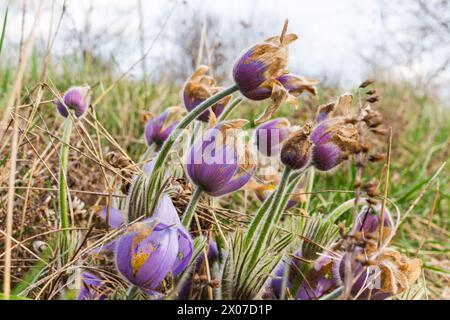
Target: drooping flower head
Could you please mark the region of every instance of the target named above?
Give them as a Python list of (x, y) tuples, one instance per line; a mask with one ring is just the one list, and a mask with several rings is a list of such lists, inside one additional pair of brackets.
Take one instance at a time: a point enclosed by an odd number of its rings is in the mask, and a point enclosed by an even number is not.
[[(183, 92), (183, 99), (186, 110), (191, 111), (204, 101), (222, 89), (216, 86), (216, 80), (211, 76), (207, 75), (210, 68), (202, 64), (193, 73), (185, 85)], [(231, 98), (231, 95), (226, 97), (201, 114), (197, 119), (204, 122), (208, 122), (211, 110), (217, 118), (221, 114)]]
[(260, 153), (265, 156), (270, 157), (278, 155), (280, 151), (280, 147), (282, 142), (287, 138), (290, 132), (290, 125), (289, 121), (285, 118), (277, 118), (262, 124), (256, 128), (256, 138), (257, 148)]
[(81, 289), (77, 297), (77, 300), (105, 300), (112, 291), (111, 288), (107, 288), (105, 281), (99, 277), (93, 274), (84, 271), (81, 275)]
[(181, 113), (181, 109), (178, 107), (169, 107), (160, 115), (156, 117), (149, 119), (146, 124), (144, 133), (145, 137), (146, 144), (149, 146), (156, 143), (157, 148), (161, 147), (164, 142), (169, 136), (177, 125), (178, 123), (176, 117)]
[(169, 224), (161, 222), (158, 218), (149, 218), (149, 219), (133, 224), (123, 236), (118, 241), (116, 248), (116, 264), (119, 271), (129, 282), (139, 287), (146, 292), (150, 292), (155, 291), (167, 275), (171, 272), (175, 277), (182, 272), (187, 266), (191, 259), (193, 252), (193, 247), (191, 238), (187, 231), (179, 224)]
[(363, 146), (361, 142), (359, 133), (354, 118), (348, 116), (348, 111), (352, 104), (353, 98), (351, 94), (348, 93), (341, 96), (335, 104), (326, 105), (320, 108), (317, 120), (317, 124), (314, 128), (311, 134), (310, 139), (313, 144), (312, 163), (317, 170), (328, 171), (334, 168), (347, 159), (350, 155), (359, 153), (363, 150)]
[(288, 138), (286, 140), (282, 146), (280, 157), (282, 163), (287, 167), (293, 170), (298, 170), (306, 168), (310, 164), (311, 160), (312, 150), (312, 143), (310, 139), (312, 125), (308, 123), (294, 133)]
[(245, 150), (243, 157), (239, 157), (237, 145), (226, 136), (228, 129), (235, 129), (246, 123), (246, 121), (237, 120), (221, 122), (213, 128), (207, 130), (205, 134), (194, 143), (188, 155), (186, 169), (188, 175), (192, 182), (199, 187), (210, 196), (217, 197), (236, 191), (245, 185), (250, 179), (255, 169), (254, 165), (248, 162), (248, 154)]
[(90, 87), (86, 85), (77, 87), (72, 87), (67, 90), (61, 101), (59, 98), (56, 102), (56, 106), (58, 111), (63, 117), (68, 118), (68, 109), (74, 111), (75, 116), (79, 118), (83, 116), (87, 110), (89, 105), (89, 101)]
[(316, 94), (315, 86), (319, 81), (289, 74), (287, 66), (288, 52), (288, 45), (297, 39), (297, 35), (287, 33), (287, 20), (280, 36), (271, 37), (261, 43), (254, 45), (239, 58), (235, 64), (233, 70), (233, 77), (235, 82), (239, 87), (241, 93), (246, 97), (252, 100), (263, 100), (268, 98), (272, 98), (272, 103), (261, 117), (255, 121), (259, 124), (269, 120), (273, 113), (278, 109), (282, 102), (287, 101), (295, 105), (297, 104), (297, 96), (304, 92), (308, 92), (314, 95)]

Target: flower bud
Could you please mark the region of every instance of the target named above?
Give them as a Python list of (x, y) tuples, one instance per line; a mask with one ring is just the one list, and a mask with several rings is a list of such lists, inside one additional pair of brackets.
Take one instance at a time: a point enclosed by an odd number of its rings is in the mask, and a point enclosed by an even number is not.
[(305, 168), (311, 163), (312, 147), (313, 145), (310, 139), (311, 129), (311, 124), (308, 123), (286, 140), (282, 147), (280, 155), (281, 161), (285, 166), (294, 170), (299, 170)]
[(86, 85), (78, 87), (72, 87), (66, 91), (61, 101), (59, 98), (56, 102), (56, 106), (59, 113), (64, 117), (68, 117), (68, 109), (74, 111), (76, 117), (82, 117), (88, 109), (89, 103), (89, 99), (90, 87)]

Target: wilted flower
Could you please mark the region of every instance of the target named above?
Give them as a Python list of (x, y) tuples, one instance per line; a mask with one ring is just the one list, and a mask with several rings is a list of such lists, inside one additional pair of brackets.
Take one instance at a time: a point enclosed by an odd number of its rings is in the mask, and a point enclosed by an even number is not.
[[(318, 123), (311, 132), (310, 139), (313, 144), (312, 157), (312, 163), (317, 170), (328, 171), (339, 165), (351, 155), (356, 154), (362, 151), (363, 147), (360, 140), (360, 135), (354, 123), (355, 121), (351, 117), (339, 116), (339, 112), (346, 114), (351, 106), (353, 98), (351, 94), (343, 94), (334, 105), (326, 105), (321, 108), (317, 119)], [(334, 111), (335, 116), (330, 118)]]
[(306, 91), (312, 94), (316, 93), (315, 85), (319, 82), (318, 81), (298, 76), (288, 74), (287, 64), (288, 54), (287, 46), (298, 38), (296, 34), (287, 34), (287, 21), (286, 21), (281, 35), (269, 38), (262, 43), (256, 44), (241, 56), (235, 64), (233, 70), (233, 77), (241, 92), (244, 96), (252, 100), (260, 100), (271, 98), (273, 103), (267, 108), (265, 112), (256, 122), (261, 123), (267, 121), (279, 107), (286, 100), (292, 104), (297, 105), (296, 97)]
[(80, 117), (84, 115), (88, 108), (89, 104), (89, 99), (90, 87), (86, 85), (78, 87), (72, 87), (66, 91), (61, 101), (59, 98), (56, 102), (56, 106), (59, 113), (64, 117), (68, 117), (68, 109), (74, 111), (76, 117)]
[(298, 170), (306, 168), (310, 164), (311, 160), (312, 150), (313, 145), (310, 139), (311, 129), (312, 125), (308, 123), (288, 138), (287, 138), (282, 147), (280, 155), (281, 162), (287, 167), (293, 170)]
[[(232, 142), (228, 141), (224, 136), (226, 129), (235, 128), (234, 122), (240, 124), (240, 120), (220, 122), (215, 128), (207, 130), (204, 136), (195, 142), (188, 155), (186, 170), (192, 182), (200, 188), (210, 196), (218, 197), (235, 191), (244, 186), (251, 179), (255, 166), (246, 162), (240, 165), (237, 152), (237, 146)], [(244, 156), (248, 156), (247, 151)]]
[(77, 297), (77, 300), (102, 300), (106, 299), (112, 290), (106, 286), (105, 281), (97, 276), (87, 272), (83, 272), (81, 275), (81, 289)]
[[(197, 107), (201, 103), (215, 94), (220, 91), (221, 88), (216, 86), (216, 80), (211, 76), (206, 75), (209, 69), (206, 65), (201, 65), (196, 69), (187, 82), (183, 91), (183, 98), (186, 109), (190, 111)], [(209, 120), (211, 109), (217, 118), (221, 114), (231, 98), (231, 95), (226, 97), (201, 114), (197, 119), (206, 122)]]
[(385, 299), (393, 295), (399, 294), (412, 285), (420, 277), (422, 261), (416, 258), (410, 259), (404, 255), (392, 249), (382, 249), (381, 253), (377, 253), (377, 248), (373, 245), (364, 249), (358, 246), (350, 258), (351, 268), (351, 275), (347, 275), (345, 271), (345, 264), (348, 253), (343, 254), (341, 258), (334, 261), (333, 268), (333, 274), (337, 285), (344, 285), (346, 275), (351, 277), (351, 293), (355, 299), (367, 299), (376, 300)]
[(159, 148), (169, 136), (177, 125), (179, 121), (175, 121), (174, 118), (181, 111), (179, 107), (170, 107), (164, 112), (160, 115), (154, 118), (150, 118), (147, 122), (145, 128), (145, 132), (144, 132), (146, 144), (149, 146), (154, 143)]
[(283, 141), (287, 138), (290, 132), (289, 128), (290, 124), (286, 118), (278, 118), (262, 124), (256, 128), (256, 140), (258, 151), (263, 155), (269, 157), (278, 155), (280, 150), (280, 146)]

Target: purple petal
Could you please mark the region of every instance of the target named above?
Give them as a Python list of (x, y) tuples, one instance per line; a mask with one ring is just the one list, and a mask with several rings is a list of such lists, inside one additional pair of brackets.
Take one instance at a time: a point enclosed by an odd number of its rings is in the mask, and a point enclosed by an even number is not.
[(222, 196), (226, 194), (231, 193), (238, 190), (244, 186), (251, 178), (253, 174), (253, 171), (251, 171), (234, 178), (225, 184), (219, 189), (218, 189), (213, 192), (207, 192), (210, 196), (217, 197)]
[(313, 154), (312, 158), (314, 166), (319, 170), (326, 171), (330, 170), (336, 166), (340, 163), (340, 156), (341, 152), (340, 148), (336, 145), (332, 143), (327, 143), (323, 144), (314, 145), (313, 150)]
[(151, 235), (137, 245), (133, 253), (138, 254), (142, 252), (150, 255), (138, 270), (134, 278), (135, 284), (143, 288), (152, 289), (156, 288), (172, 269), (172, 267), (176, 260), (178, 251), (177, 230), (175, 226), (170, 227), (160, 223), (155, 228)]
[(192, 240), (189, 234), (181, 224), (178, 228), (178, 242), (179, 246), (176, 260), (172, 267), (172, 272), (175, 277), (184, 270), (192, 259), (193, 251), (193, 247)]
[(176, 209), (170, 197), (166, 194), (162, 194), (159, 199), (159, 201), (154, 213), (152, 216), (153, 218), (157, 218), (163, 223), (169, 225), (178, 225), (180, 224), (180, 220)]
[(97, 213), (105, 222), (107, 222), (110, 227), (115, 229), (120, 227), (124, 222), (124, 217), (122, 211), (118, 209), (111, 207), (110, 206), (109, 211), (107, 206), (104, 206), (102, 210)]

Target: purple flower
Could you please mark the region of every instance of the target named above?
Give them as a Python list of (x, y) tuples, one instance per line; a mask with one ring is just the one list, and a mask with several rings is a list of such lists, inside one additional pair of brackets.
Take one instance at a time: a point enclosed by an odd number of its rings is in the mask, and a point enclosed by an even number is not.
[[(379, 204), (373, 207), (364, 206), (361, 210), (357, 218), (356, 223), (354, 227), (354, 231), (358, 231), (362, 232), (366, 235), (377, 233), (380, 228), (382, 220), (381, 211), (381, 205)], [(384, 214), (384, 226), (387, 230), (393, 227), (393, 221), (390, 212), (385, 207)]]
[[(216, 86), (216, 80), (211, 76), (206, 75), (209, 69), (206, 65), (201, 65), (196, 69), (187, 82), (183, 91), (183, 99), (186, 110), (191, 111), (197, 107), (201, 103), (219, 91), (221, 88)], [(228, 96), (215, 104), (209, 109), (203, 112), (197, 119), (206, 123), (209, 120), (211, 109), (217, 118), (221, 114), (232, 97)]]
[[(366, 266), (356, 259), (358, 254), (364, 256), (367, 254), (363, 248), (357, 247), (351, 258), (351, 275), (352, 273), (351, 293), (356, 299), (363, 300), (383, 300), (392, 295), (387, 292), (380, 291), (381, 283), (381, 278), (380, 269), (377, 265), (371, 266)], [(333, 266), (333, 274), (337, 284), (340, 285), (344, 285), (346, 273), (345, 270), (345, 266), (348, 253), (344, 253), (340, 259), (334, 261)]]
[(290, 130), (289, 131), (290, 122), (285, 118), (279, 118), (267, 122), (261, 125), (256, 128), (256, 139), (258, 151), (263, 155), (269, 157), (278, 155), (280, 151), (280, 146), (283, 141), (288, 137)]
[(164, 278), (171, 272), (175, 277), (182, 272), (187, 266), (193, 254), (193, 247), (191, 238), (187, 231), (179, 224), (168, 224), (161, 222), (156, 218), (151, 218), (134, 224), (128, 230), (118, 241), (116, 249), (116, 264), (119, 271), (129, 282), (139, 287), (146, 292), (150, 292), (157, 289)]
[(97, 276), (87, 272), (83, 272), (81, 275), (81, 289), (77, 297), (77, 300), (103, 300), (107, 298), (111, 291), (105, 284), (104, 280), (103, 280)]
[(210, 196), (217, 197), (233, 192), (241, 188), (249, 181), (253, 174), (255, 167), (247, 163), (239, 164), (238, 157), (235, 146), (224, 140), (222, 129), (226, 127), (228, 123), (224, 122), (214, 128), (207, 131), (205, 135), (196, 141), (188, 154), (186, 169), (188, 175), (192, 182), (199, 187)]
[(84, 115), (89, 105), (89, 97), (90, 87), (86, 85), (79, 87), (72, 87), (68, 89), (61, 100), (58, 99), (56, 102), (56, 106), (59, 113), (64, 117), (68, 117), (68, 109), (74, 111), (76, 117), (80, 117)]
[(285, 288), (290, 291), (292, 288), (293, 283), (301, 274), (301, 256), (300, 251), (293, 256), (279, 262), (274, 271), (271, 277), (268, 287), (266, 287), (266, 297), (273, 299), (281, 297), (281, 291), (283, 288), (283, 279), (287, 271), (287, 276)]
[(269, 38), (263, 42), (255, 45), (246, 51), (236, 62), (233, 69), (233, 77), (235, 82), (239, 87), (240, 92), (246, 97), (252, 100), (263, 100), (268, 98), (272, 98), (272, 105), (266, 109), (265, 113), (261, 117), (256, 120), (256, 123), (262, 123), (270, 119), (272, 115), (279, 107), (286, 100), (292, 104), (297, 104), (296, 97), (306, 91), (315, 95), (316, 91), (315, 87), (318, 81), (288, 74), (287, 65), (288, 51), (287, 46), (298, 38), (296, 34), (287, 34), (287, 21), (286, 21), (281, 35)]
[(320, 298), (327, 293), (331, 292), (336, 287), (336, 283), (332, 276), (330, 272), (332, 268), (332, 259), (326, 256), (321, 256), (315, 261), (312, 269), (310, 270), (300, 286), (295, 295), (295, 298), (299, 300), (315, 300)]
[[(336, 103), (324, 105), (319, 108), (319, 112), (316, 120), (317, 124), (312, 131), (310, 139), (313, 144), (312, 161), (313, 166), (321, 171), (328, 171), (334, 168), (354, 154), (361, 152), (363, 147), (360, 141), (360, 135), (354, 123), (355, 120), (351, 117), (347, 116), (349, 109), (352, 105), (353, 98), (351, 94), (347, 93), (339, 97)], [(336, 114), (344, 114), (337, 116)]]
[(164, 112), (160, 115), (154, 118), (149, 119), (146, 124), (144, 133), (145, 137), (146, 144), (149, 146), (154, 143), (159, 148), (169, 136), (176, 127), (179, 121), (173, 121), (173, 115), (180, 111), (178, 107), (171, 107)]

